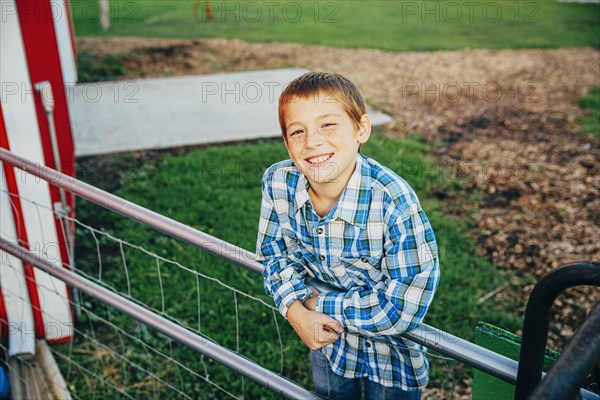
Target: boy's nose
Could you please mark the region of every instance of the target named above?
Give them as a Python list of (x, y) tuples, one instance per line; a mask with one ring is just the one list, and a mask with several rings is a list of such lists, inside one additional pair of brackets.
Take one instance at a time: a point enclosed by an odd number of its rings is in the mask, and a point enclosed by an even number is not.
[(319, 130), (317, 129), (312, 129), (307, 131), (306, 140), (306, 146), (311, 148), (317, 146), (322, 143), (323, 138)]

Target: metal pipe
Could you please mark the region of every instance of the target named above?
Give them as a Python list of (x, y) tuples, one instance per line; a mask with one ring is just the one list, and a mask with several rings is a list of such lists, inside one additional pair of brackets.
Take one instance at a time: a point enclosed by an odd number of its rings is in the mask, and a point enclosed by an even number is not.
[[(516, 384), (519, 365), (518, 362), (507, 357), (472, 343), (446, 332), (425, 324), (421, 324), (420, 326), (409, 332), (402, 333), (401, 336), (420, 344), (443, 355), (447, 356), (511, 384)], [(320, 292), (338, 291), (331, 286), (313, 278), (309, 277), (306, 283), (313, 286)], [(600, 400), (600, 396), (584, 389), (580, 389), (580, 395), (582, 399), (589, 400)], [(547, 376), (542, 371), (542, 377)], [(553, 397), (556, 398), (567, 398), (565, 397)]]
[[(58, 138), (54, 118), (54, 114), (55, 103), (51, 84), (48, 80), (34, 83), (34, 90), (40, 94), (42, 105), (44, 109), (48, 125), (53, 159), (57, 171), (62, 173), (62, 164), (58, 142)], [(66, 247), (70, 268), (75, 271), (74, 254), (74, 239), (68, 217), (70, 210), (67, 201), (66, 193), (64, 188), (58, 187), (60, 203), (55, 203), (53, 208), (60, 218), (64, 233), (66, 242)], [(80, 295), (74, 289), (73, 297), (75, 301), (77, 316), (80, 315), (78, 304)]]
[[(59, 173), (62, 173), (62, 165), (58, 143), (58, 139), (55, 126), (53, 113), (55, 104), (51, 84), (48, 80), (35, 83), (34, 88), (40, 95), (42, 103), (45, 113), (49, 129), (49, 133), (53, 158), (56, 169)], [(68, 215), (69, 209), (66, 198), (65, 190), (61, 187), (59, 187), (59, 195), (61, 200), (62, 208), (59, 213), (62, 215)], [(65, 228), (66, 235), (69, 236), (70, 234), (67, 226)], [(68, 255), (71, 259), (71, 254)]]
[(591, 285), (600, 286), (600, 263), (574, 263), (560, 267), (543, 276), (534, 287), (530, 295), (525, 312), (516, 387), (514, 400), (526, 400), (542, 380), (542, 371), (552, 305), (558, 295), (568, 288), (581, 285)]
[(470, 366), (512, 384), (516, 383), (516, 376), (518, 365), (516, 361), (453, 335), (425, 324), (409, 332), (402, 333), (401, 336), (418, 343)]
[(19, 258), (27, 263), (88, 294), (141, 322), (207, 356), (216, 361), (285, 397), (295, 399), (321, 399), (317, 395), (237, 354), (210, 341), (140, 306), (135, 303), (88, 280), (67, 269), (53, 265), (43, 259), (38, 255), (14, 243), (11, 243), (0, 238), (0, 249)]
[(260, 263), (256, 262), (254, 254), (222, 240), (197, 230), (133, 203), (78, 180), (72, 177), (46, 167), (41, 167), (4, 149), (0, 149), (0, 159), (26, 172), (38, 177), (94, 203), (151, 227), (159, 231), (235, 263), (256, 273), (262, 273), (263, 267)]
[[(516, 378), (518, 363), (510, 358), (501, 355), (472, 343), (446, 332), (425, 324), (421, 324), (420, 326), (411, 331), (400, 334), (401, 336), (466, 364), (512, 384), (516, 383)], [(313, 286), (320, 292), (339, 291), (331, 286), (313, 278), (309, 277), (306, 283)]]
[[(51, 183), (64, 188), (81, 197), (127, 217), (152, 227), (170, 236), (217, 255), (258, 274), (262, 274), (263, 266), (254, 260), (255, 254), (185, 225), (80, 181), (72, 177), (58, 173), (50, 169), (43, 171), (35, 164), (4, 149), (0, 148), (0, 160), (10, 164), (40, 178), (48, 180), (48, 175), (53, 178)], [(418, 328), (412, 331), (403, 333), (403, 336), (447, 356), (454, 358), (464, 363), (505, 381), (514, 384), (517, 379), (518, 362), (428, 325), (423, 324)], [(330, 291), (335, 289), (317, 280), (311, 280), (309, 284), (316, 287), (320, 291)], [(600, 397), (582, 389), (581, 393), (584, 399), (600, 399)]]
[(600, 358), (600, 303), (598, 303), (584, 322), (550, 370), (546, 377), (536, 389), (530, 397), (530, 399), (548, 400), (553, 399), (574, 399), (577, 393), (577, 389), (583, 385), (588, 374)]

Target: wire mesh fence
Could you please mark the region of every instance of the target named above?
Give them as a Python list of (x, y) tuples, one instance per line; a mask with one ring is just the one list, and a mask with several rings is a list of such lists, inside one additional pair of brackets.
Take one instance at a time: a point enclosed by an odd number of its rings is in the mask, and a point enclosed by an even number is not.
[[(77, 261), (74, 265), (78, 274), (112, 291), (197, 334), (206, 340), (219, 344), (247, 357), (271, 370), (281, 373), (296, 366), (284, 366), (284, 349), (280, 324), (281, 318), (274, 307), (261, 298), (256, 297), (197, 270), (199, 266), (190, 267), (89, 225), (77, 219), (69, 219), (76, 225)], [(83, 398), (118, 394), (123, 397), (149, 395), (153, 398), (164, 398), (167, 393), (188, 397), (219, 398), (225, 395), (238, 398), (275, 397), (270, 391), (232, 372), (218, 364), (89, 296), (76, 292), (72, 306), (77, 316), (73, 343), (54, 345), (53, 349), (70, 385), (71, 391), (84, 393)], [(42, 206), (22, 196), (21, 201), (30, 202), (37, 208)], [(3, 290), (9, 294), (20, 296), (9, 289)], [(158, 249), (162, 244), (163, 238), (158, 238)], [(177, 243), (176, 249), (186, 245)]]
[[(204, 339), (228, 348), (266, 368), (287, 377), (310, 389), (311, 385), (309, 357), (293, 331), (270, 303), (270, 299), (262, 291), (261, 278), (235, 266), (222, 267), (222, 260), (139, 225), (137, 237), (125, 239), (111, 231), (92, 226), (88, 221), (61, 216), (76, 226), (76, 261), (73, 266), (78, 274), (110, 290), (199, 335)], [(77, 316), (72, 342), (52, 345), (52, 350), (74, 398), (162, 398), (174, 396), (184, 398), (279, 398), (276, 394), (103, 303), (75, 290), (72, 305)], [(434, 389), (425, 393), (425, 398), (454, 398), (455, 370), (453, 360), (431, 353)], [(108, 211), (87, 202), (79, 203), (81, 214), (95, 216), (91, 220), (112, 221), (109, 225), (136, 223), (117, 218)], [(36, 208), (44, 207), (22, 196), (20, 201), (29, 202)], [(192, 264), (184, 263), (190, 253), (194, 255)]]

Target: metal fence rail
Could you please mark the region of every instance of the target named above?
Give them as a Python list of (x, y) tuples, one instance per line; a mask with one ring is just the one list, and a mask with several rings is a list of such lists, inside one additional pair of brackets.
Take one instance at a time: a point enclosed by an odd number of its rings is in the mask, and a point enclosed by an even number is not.
[(211, 342), (129, 300), (104, 288), (73, 272), (60, 266), (55, 266), (41, 258), (36, 254), (18, 245), (0, 238), (0, 249), (49, 274), (128, 315), (203, 354), (285, 397), (296, 399), (319, 399), (319, 396), (280, 376), (229, 350)]
[[(0, 148), (0, 160), (33, 175), (89, 201), (153, 228), (163, 233), (225, 259), (256, 273), (262, 273), (263, 265), (255, 261), (253, 253), (164, 216), (59, 172), (32, 162), (4, 149)], [(401, 335), (406, 338), (512, 384), (517, 382), (518, 362), (431, 326), (423, 324), (418, 328)], [(584, 399), (600, 399), (597, 395), (583, 389), (579, 392)], [(333, 288), (316, 281), (310, 282), (321, 290), (330, 292)], [(271, 381), (262, 383), (268, 387)]]

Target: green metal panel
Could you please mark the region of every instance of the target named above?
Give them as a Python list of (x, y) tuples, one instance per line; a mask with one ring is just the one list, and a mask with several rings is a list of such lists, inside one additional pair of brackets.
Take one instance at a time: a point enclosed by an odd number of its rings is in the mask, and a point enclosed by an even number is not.
[[(518, 361), (520, 350), (521, 338), (505, 330), (486, 323), (480, 322), (475, 329), (474, 340), (476, 344), (495, 352)], [(515, 386), (477, 370), (474, 370), (473, 395), (472, 400), (512, 400), (514, 397)], [(550, 349), (546, 349), (544, 364), (545, 371), (555, 362), (560, 354)]]

